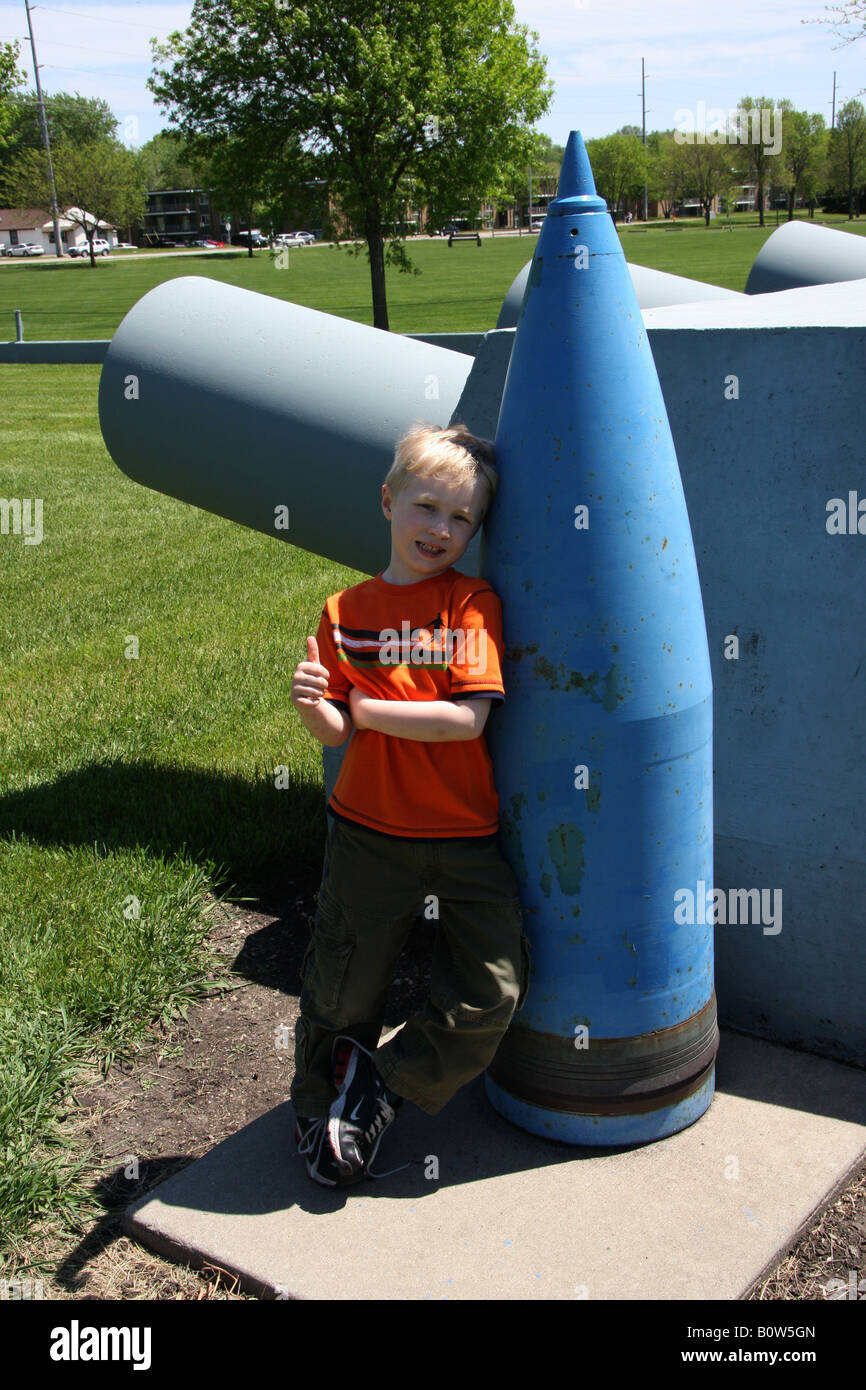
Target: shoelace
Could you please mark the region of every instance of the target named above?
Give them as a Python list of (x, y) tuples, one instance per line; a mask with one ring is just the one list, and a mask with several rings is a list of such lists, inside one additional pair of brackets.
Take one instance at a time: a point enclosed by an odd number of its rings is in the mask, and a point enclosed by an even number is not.
[[(298, 1145), (298, 1153), (302, 1156), (312, 1152), (317, 1143), (321, 1142), (327, 1121), (323, 1119), (310, 1126), (309, 1130), (303, 1135)], [(379, 1173), (373, 1172), (371, 1167), (366, 1167), (365, 1171), (366, 1175), (375, 1180), (386, 1177), (411, 1166), (408, 1162), (391, 1170)], [(377, 1117), (381, 1126), (382, 1120), (381, 1115)], [(374, 1134), (376, 1128), (375, 1124), (371, 1128)]]
[(364, 1137), (367, 1142), (372, 1142), (378, 1132), (383, 1129), (386, 1123), (390, 1123), (394, 1120), (396, 1111), (387, 1103), (383, 1100), (379, 1102), (380, 1109), (377, 1112), (371, 1125), (364, 1133)]
[(317, 1141), (321, 1141), (323, 1131), (327, 1121), (323, 1119), (314, 1122), (302, 1137), (298, 1144), (298, 1154), (305, 1155), (312, 1152)]
[[(368, 1141), (373, 1139), (378, 1131), (383, 1128), (386, 1122), (390, 1123), (395, 1117), (396, 1111), (383, 1099), (380, 1103), (380, 1108), (371, 1126), (366, 1132), (365, 1137)], [(382, 1172), (374, 1172), (371, 1165), (367, 1165), (365, 1169), (366, 1175), (375, 1180), (386, 1177), (410, 1167), (410, 1163), (408, 1162), (393, 1169)]]
[(366, 1175), (374, 1180), (386, 1177), (410, 1167), (410, 1163), (408, 1162), (391, 1170), (387, 1170), (380, 1173), (374, 1172), (370, 1166), (365, 1169)]

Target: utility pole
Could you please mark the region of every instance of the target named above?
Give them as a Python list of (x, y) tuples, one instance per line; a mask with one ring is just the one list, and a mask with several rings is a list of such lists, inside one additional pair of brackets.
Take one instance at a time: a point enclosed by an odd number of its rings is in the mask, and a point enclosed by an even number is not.
[(54, 231), (56, 257), (61, 259), (63, 254), (59, 224), (59, 217), (52, 159), (40, 79), (30, 9), (29, 0), (25, 0), (29, 33), (32, 53), (40, 121), (42, 136), (47, 155), (51, 197), (51, 208)]
[(836, 93), (836, 73), (834, 70), (833, 77), (832, 115), (831, 124), (831, 129), (835, 129), (835, 115)]
[(532, 166), (530, 161), (529, 166), (529, 199), (528, 220), (530, 232), (532, 228), (532, 207), (533, 203), (532, 180)]
[[(646, 117), (645, 94), (645, 61), (642, 57), (641, 63), (642, 67), (642, 143), (646, 151)], [(646, 178), (645, 174), (643, 193), (643, 207), (642, 211), (644, 224), (648, 221), (648, 192)]]

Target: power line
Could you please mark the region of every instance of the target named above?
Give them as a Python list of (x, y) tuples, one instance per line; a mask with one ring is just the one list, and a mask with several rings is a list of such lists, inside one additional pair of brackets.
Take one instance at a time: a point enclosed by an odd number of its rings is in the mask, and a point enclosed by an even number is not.
[[(40, 5), (33, 6), (49, 13), (53, 12), (74, 18), (80, 18), (92, 20), (101, 24), (112, 23), (152, 30), (153, 26), (139, 22), (128, 20), (112, 19), (105, 16), (88, 15), (87, 13), (53, 6)], [(10, 4), (0, 3), (0, 9), (7, 8), (19, 8)]]
[[(71, 48), (78, 51), (103, 52), (103, 49), (92, 46), (84, 46), (67, 43), (62, 40), (43, 40), (43, 44), (65, 48)], [(111, 56), (126, 56), (141, 61), (149, 60), (149, 55), (142, 55), (142, 53), (130, 54), (122, 51), (112, 50)], [(1, 36), (5, 38), (12, 38), (24, 42), (28, 41), (26, 36), (16, 35), (14, 36)]]

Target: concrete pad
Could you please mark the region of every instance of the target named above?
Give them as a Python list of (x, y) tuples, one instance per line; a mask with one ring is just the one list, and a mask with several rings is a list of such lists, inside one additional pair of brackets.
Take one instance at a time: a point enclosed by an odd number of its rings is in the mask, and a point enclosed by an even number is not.
[(375, 1168), (391, 1175), (336, 1191), (312, 1183), (294, 1150), (292, 1106), (288, 1102), (258, 1119), (131, 1206), (123, 1219), (126, 1232), (159, 1252), (194, 1265), (211, 1262), (239, 1275), (244, 1287), (265, 1297), (312, 1299), (664, 1299), (736, 1299), (775, 1259), (866, 1153), (866, 1072), (723, 1029), (714, 1100), (705, 1115), (687, 1130), (645, 1146), (615, 1149), (576, 1148), (534, 1137), (503, 1120), (487, 1101), (482, 1077), (463, 1089), (436, 1119), (407, 1103), (383, 1142)]

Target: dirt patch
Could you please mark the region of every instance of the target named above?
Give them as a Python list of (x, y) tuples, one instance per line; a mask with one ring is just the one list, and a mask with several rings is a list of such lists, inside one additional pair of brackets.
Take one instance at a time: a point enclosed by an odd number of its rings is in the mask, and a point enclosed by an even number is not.
[[(194, 1008), (169, 1031), (154, 1028), (148, 1045), (131, 1060), (115, 1063), (107, 1077), (84, 1075), (69, 1101), (68, 1123), (92, 1154), (92, 1187), (96, 1216), (77, 1238), (47, 1228), (28, 1244), (29, 1273), (42, 1280), (45, 1299), (170, 1300), (247, 1299), (233, 1276), (212, 1266), (195, 1271), (164, 1259), (122, 1234), (120, 1216), (130, 1202), (287, 1098), (293, 1073), (294, 1031), (301, 985), (300, 970), (315, 911), (313, 888), (290, 885), (289, 896), (266, 911), (251, 911), (223, 903), (213, 914), (210, 941), (226, 965), (223, 980), (233, 988)], [(831, 1200), (792, 1249), (745, 1296), (751, 1300), (825, 1300), (828, 1282), (836, 1279), (835, 1297), (843, 1297), (862, 1280), (858, 1296), (866, 1299), (866, 1166)], [(397, 966), (384, 1027), (394, 1027), (422, 1002), (427, 984), (434, 929), (418, 920)]]
[[(197, 1272), (161, 1258), (120, 1232), (121, 1213), (130, 1203), (252, 1121), (287, 1100), (294, 1069), (294, 1031), (299, 1012), (300, 970), (316, 910), (313, 889), (292, 887), (290, 897), (269, 911), (250, 911), (225, 903), (214, 909), (208, 940), (226, 967), (220, 978), (228, 990), (195, 1007), (169, 1031), (154, 1026), (149, 1041), (132, 1059), (116, 1062), (104, 1079), (96, 1069), (84, 1074), (67, 1102), (68, 1125), (91, 1155), (96, 1218), (76, 1240), (47, 1227), (26, 1246), (31, 1276), (42, 1280), (45, 1299), (163, 1299), (246, 1298), (233, 1276), (210, 1266)], [(396, 1026), (423, 1001), (434, 932), (420, 920), (413, 928), (397, 966), (384, 1027)]]

